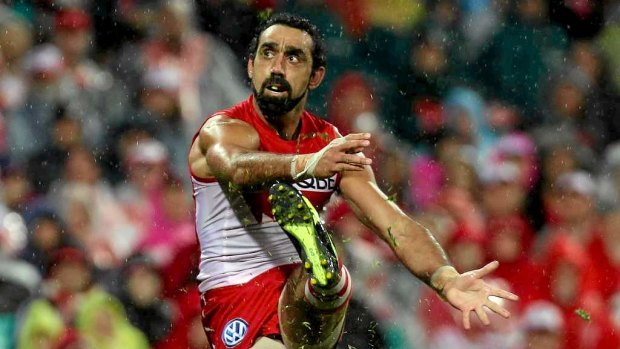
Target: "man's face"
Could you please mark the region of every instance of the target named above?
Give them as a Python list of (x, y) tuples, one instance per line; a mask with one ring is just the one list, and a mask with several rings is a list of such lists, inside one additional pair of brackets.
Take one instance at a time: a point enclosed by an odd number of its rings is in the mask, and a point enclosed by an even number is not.
[(287, 113), (297, 106), (301, 100), (306, 96), (307, 90), (316, 87), (320, 81), (316, 82), (312, 72), (312, 49), (314, 44), (311, 36), (301, 30), (282, 25), (273, 25), (265, 30), (259, 38), (258, 47), (254, 59), (248, 62), (248, 73), (252, 83), (252, 88), (259, 107), (266, 117), (278, 117)]
[(55, 32), (55, 42), (64, 54), (74, 57), (81, 57), (86, 54), (91, 44), (91, 33), (86, 29), (75, 29), (73, 30), (59, 30)]

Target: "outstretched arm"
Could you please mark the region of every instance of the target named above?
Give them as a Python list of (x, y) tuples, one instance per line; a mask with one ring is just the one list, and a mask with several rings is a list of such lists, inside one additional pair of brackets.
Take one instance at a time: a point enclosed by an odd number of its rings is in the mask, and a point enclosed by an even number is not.
[(372, 172), (368, 166), (366, 171), (350, 172), (344, 172), (340, 187), (343, 194), (353, 208), (359, 218), (389, 244), (402, 263), (416, 276), (437, 291), (439, 295), (463, 313), (463, 324), (466, 329), (470, 328), (469, 316), (473, 310), (484, 324), (489, 324), (489, 320), (484, 308), (487, 308), (505, 317), (511, 315), (507, 310), (487, 298), (493, 296), (514, 300), (519, 299), (516, 295), (491, 286), (481, 279), (495, 269), (498, 265), (496, 261), (480, 269), (461, 274), (451, 266), (446, 255), (429, 230), (410, 218), (395, 204), (388, 199), (376, 185)]
[[(203, 177), (215, 177), (232, 183), (238, 186), (248, 186), (261, 185), (278, 180), (299, 179), (311, 174), (304, 172), (308, 163), (312, 164), (312, 176), (321, 178), (329, 177), (337, 172), (345, 170), (351, 172), (363, 170), (363, 166), (370, 163), (370, 159), (353, 155), (368, 145), (369, 134), (351, 134), (335, 144), (331, 144), (322, 151), (311, 154), (301, 154), (297, 157), (293, 154), (279, 154), (259, 151), (260, 139), (256, 130), (248, 123), (222, 115), (216, 115), (207, 121), (201, 130), (197, 139), (193, 145), (189, 160), (193, 171)], [(293, 178), (300, 173), (306, 173), (303, 177)]]

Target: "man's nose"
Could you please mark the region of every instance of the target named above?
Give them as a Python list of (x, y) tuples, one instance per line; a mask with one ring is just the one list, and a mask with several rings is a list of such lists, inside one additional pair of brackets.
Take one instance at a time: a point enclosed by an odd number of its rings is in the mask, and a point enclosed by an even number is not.
[(271, 73), (274, 74), (279, 74), (284, 75), (284, 55), (282, 54), (278, 54), (273, 61), (273, 64), (271, 68)]

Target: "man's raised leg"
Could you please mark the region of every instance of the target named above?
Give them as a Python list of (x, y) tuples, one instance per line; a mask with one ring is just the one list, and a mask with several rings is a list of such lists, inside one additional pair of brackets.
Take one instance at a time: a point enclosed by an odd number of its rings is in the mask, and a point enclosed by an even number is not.
[(349, 272), (343, 267), (342, 283), (330, 290), (334, 295), (322, 295), (310, 285), (310, 279), (305, 271), (301, 268), (296, 269), (290, 276), (280, 299), (279, 306), (280, 325), (284, 342), (287, 348), (322, 349), (334, 349), (341, 335), (351, 291)]
[(340, 337), (351, 292), (351, 280), (347, 269), (339, 262), (336, 251), (329, 234), (320, 221), (318, 214), (311, 203), (289, 184), (275, 184), (270, 190), (270, 200), (274, 217), (296, 246), (304, 264), (292, 272), (280, 297), (279, 306), (280, 328), (286, 348), (323, 349), (333, 349)]

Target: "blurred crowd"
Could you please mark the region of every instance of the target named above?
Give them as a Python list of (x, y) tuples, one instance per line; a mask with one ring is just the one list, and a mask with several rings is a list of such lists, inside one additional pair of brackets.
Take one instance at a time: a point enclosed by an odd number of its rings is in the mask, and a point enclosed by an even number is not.
[(347, 204), (336, 197), (324, 215), (349, 263), (355, 287), (342, 348), (489, 348), (620, 349), (620, 0), (103, 0), (1, 0), (0, 11), (0, 349), (122, 348), (205, 348), (195, 276), (199, 255), (193, 224), (193, 207), (185, 156), (193, 135), (207, 115), (245, 99), (250, 92), (245, 73), (248, 44), (255, 26), (276, 10), (304, 15), (320, 27), (328, 47), (328, 74), (323, 84), (310, 94), (309, 109), (337, 125), (341, 133), (372, 132), (371, 156), (379, 185), (394, 202), (433, 232), (459, 271), (471, 270), (497, 259), (501, 264), (491, 280), (519, 294), (521, 301), (507, 305), (514, 314), (510, 319), (493, 318), (493, 326), (463, 331), (450, 308), (399, 265), (388, 246), (355, 219)]

